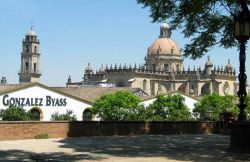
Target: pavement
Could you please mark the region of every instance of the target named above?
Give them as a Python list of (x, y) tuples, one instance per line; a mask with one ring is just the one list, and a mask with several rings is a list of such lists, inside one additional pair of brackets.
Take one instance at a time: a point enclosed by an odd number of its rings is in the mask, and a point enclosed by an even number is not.
[(0, 161), (51, 161), (55, 162), (68, 161), (75, 161), (92, 162), (96, 161), (105, 162), (182, 162), (186, 161), (191, 162), (216, 162), (221, 161), (234, 162), (243, 161), (245, 162), (250, 161), (250, 154), (238, 154), (227, 152), (229, 147), (230, 137), (226, 135), (217, 135), (213, 134), (211, 135), (149, 135), (127, 136), (103, 136), (71, 138), (63, 139), (58, 138), (54, 139), (34, 139), (22, 140), (0, 141)]

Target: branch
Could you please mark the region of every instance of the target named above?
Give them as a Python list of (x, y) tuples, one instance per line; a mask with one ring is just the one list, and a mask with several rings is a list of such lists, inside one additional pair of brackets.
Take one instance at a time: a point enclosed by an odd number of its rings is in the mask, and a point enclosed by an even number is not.
[(249, 13), (249, 10), (247, 4), (247, 0), (240, 0), (240, 3), (243, 10), (244, 11), (247, 13)]
[(221, 4), (232, 16), (233, 14), (230, 7), (225, 5), (223, 2), (223, 0), (221, 0)]

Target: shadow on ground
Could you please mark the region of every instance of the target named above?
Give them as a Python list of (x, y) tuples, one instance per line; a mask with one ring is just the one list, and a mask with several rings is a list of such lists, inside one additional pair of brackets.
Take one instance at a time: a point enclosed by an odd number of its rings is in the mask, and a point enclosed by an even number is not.
[(100, 158), (87, 155), (88, 154), (81, 153), (77, 154), (73, 154), (71, 155), (64, 152), (60, 152), (44, 153), (37, 153), (19, 150), (8, 150), (4, 151), (0, 151), (0, 162), (9, 162), (7, 161), (17, 162), (21, 161), (28, 162), (51, 162), (76, 161), (88, 160), (91, 161), (96, 161), (100, 160)]
[(97, 158), (101, 159), (108, 156), (123, 157), (165, 157), (166, 159), (186, 161), (200, 161), (198, 162), (207, 161), (250, 161), (250, 155), (246, 154), (242, 155), (226, 152), (229, 147), (230, 136), (221, 135), (161, 135), (144, 135), (142, 136), (116, 136), (94, 137), (90, 137), (72, 138), (64, 139), (60, 141), (63, 145), (59, 146), (65, 148), (73, 148), (77, 152), (83, 152), (87, 153), (90, 157), (88, 158)]

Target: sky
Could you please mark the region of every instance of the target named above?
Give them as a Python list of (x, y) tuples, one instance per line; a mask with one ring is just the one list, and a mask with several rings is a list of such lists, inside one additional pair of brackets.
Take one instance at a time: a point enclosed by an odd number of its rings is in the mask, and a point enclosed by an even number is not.
[[(82, 81), (84, 70), (89, 62), (94, 70), (100, 69), (102, 64), (125, 64), (143, 63), (147, 53), (147, 49), (159, 36), (160, 23), (153, 23), (149, 15), (149, 9), (143, 9), (141, 4), (137, 4), (135, 0), (125, 0), (121, 1), (115, 0), (38, 0), (0, 0), (0, 77), (6, 76), (8, 83), (18, 83), (18, 72), (20, 69), (22, 42), (26, 33), (31, 29), (31, 22), (33, 22), (34, 29), (37, 34), (40, 41), (40, 71), (42, 71), (42, 75), (40, 79), (40, 83), (50, 86), (65, 86), (69, 74), (73, 81)], [(189, 64), (192, 70), (193, 66), (203, 68), (209, 54), (213, 63), (216, 66), (226, 65), (229, 58), (232, 65), (235, 67), (238, 74), (239, 58), (239, 52), (236, 48), (228, 49), (223, 49), (222, 47), (216, 46), (200, 59), (192, 60), (187, 58), (183, 61), (186, 70)], [(181, 49), (188, 41), (179, 30), (172, 32), (171, 38), (177, 42)], [(248, 48), (246, 60), (246, 73), (250, 77), (249, 56), (250, 43), (248, 43)]]

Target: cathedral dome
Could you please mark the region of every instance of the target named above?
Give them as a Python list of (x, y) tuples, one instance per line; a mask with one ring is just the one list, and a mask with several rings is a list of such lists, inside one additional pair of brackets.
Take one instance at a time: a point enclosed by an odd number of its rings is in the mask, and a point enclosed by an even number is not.
[(165, 37), (161, 38), (160, 38), (153, 42), (154, 43), (150, 46), (149, 50), (149, 54), (152, 55), (158, 54), (169, 55), (180, 55), (180, 50), (176, 42), (173, 40), (169, 38), (163, 38)]
[(26, 35), (27, 36), (36, 36), (36, 34), (34, 30), (31, 30), (27, 32)]
[(160, 35), (158, 39), (152, 43), (152, 44), (149, 48), (149, 55), (163, 54), (164, 55), (180, 55), (180, 49), (175, 41), (170, 38), (171, 32), (170, 34), (169, 25), (165, 22), (161, 24), (160, 29)]

